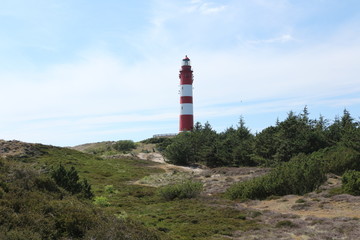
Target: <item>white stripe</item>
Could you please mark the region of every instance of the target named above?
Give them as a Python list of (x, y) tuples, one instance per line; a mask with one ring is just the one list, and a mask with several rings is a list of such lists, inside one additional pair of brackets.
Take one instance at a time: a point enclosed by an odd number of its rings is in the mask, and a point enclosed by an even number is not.
[(180, 85), (180, 96), (192, 96), (192, 85)]
[(181, 105), (181, 108), (180, 115), (193, 115), (193, 104), (191, 103), (184, 103), (179, 105)]

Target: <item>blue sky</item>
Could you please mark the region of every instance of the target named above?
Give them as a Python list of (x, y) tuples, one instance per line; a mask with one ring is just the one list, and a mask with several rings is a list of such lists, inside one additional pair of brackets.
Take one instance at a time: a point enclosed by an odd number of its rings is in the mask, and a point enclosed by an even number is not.
[(330, 120), (341, 114), (346, 107), (357, 121), (360, 115), (360, 2), (356, 0), (212, 0), (142, 0), (130, 1), (108, 0), (104, 1), (86, 0), (0, 0), (0, 80), (1, 86), (0, 139), (18, 140), (63, 146), (110, 140), (130, 139), (137, 141), (162, 133), (174, 133), (178, 131), (179, 100), (178, 90), (180, 61), (186, 54), (191, 58), (194, 71), (194, 107), (195, 121), (205, 122), (209, 121), (215, 130), (222, 131), (232, 125), (236, 126), (240, 116), (244, 117), (246, 124), (254, 133), (275, 124), (277, 118), (282, 121), (290, 110), (300, 113), (306, 105), (312, 118), (317, 118), (321, 115)]

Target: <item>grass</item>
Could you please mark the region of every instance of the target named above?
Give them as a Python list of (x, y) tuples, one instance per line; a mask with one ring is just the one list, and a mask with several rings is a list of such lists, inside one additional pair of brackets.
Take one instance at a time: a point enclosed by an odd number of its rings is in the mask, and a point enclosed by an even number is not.
[[(158, 163), (128, 158), (104, 158), (70, 149), (38, 145), (40, 155), (24, 159), (35, 164), (37, 168), (49, 171), (52, 167), (57, 167), (60, 163), (67, 168), (74, 166), (82, 179), (86, 178), (92, 186), (95, 197), (93, 203), (104, 211), (113, 215), (120, 219), (134, 220), (162, 235), (166, 239), (192, 239), (196, 240), (215, 239), (226, 239), (226, 236), (231, 236), (234, 231), (246, 231), (252, 229), (258, 229), (261, 225), (258, 221), (246, 218), (246, 213), (232, 208), (227, 200), (219, 200), (221, 208), (210, 205), (209, 199), (202, 197), (191, 199), (175, 199), (170, 202), (163, 200), (158, 193), (158, 188), (154, 187), (132, 184), (136, 181), (147, 178), (150, 182), (155, 178), (165, 174), (164, 170), (157, 168)], [(185, 178), (180, 174), (174, 174), (169, 178)]]
[[(37, 164), (36, 160), (30, 163), (21, 161), (13, 161), (17, 159), (13, 158), (4, 160), (0, 159), (0, 189), (2, 189), (2, 195), (0, 199), (0, 239), (79, 239), (130, 239), (124, 236), (131, 236), (131, 239), (136, 239), (140, 240), (149, 239), (160, 239), (154, 234), (139, 224), (134, 224), (130, 221), (123, 221), (126, 216), (126, 212), (119, 216), (115, 216), (108, 211), (103, 211), (89, 200), (83, 199), (76, 195), (71, 194), (58, 186), (45, 172), (34, 168), (35, 164), (39, 169), (44, 163)], [(101, 205), (107, 205), (106, 198), (96, 197), (94, 202)]]
[(163, 170), (156, 168), (151, 168), (157, 164), (147, 161), (126, 158), (118, 159), (107, 159), (84, 153), (74, 150), (65, 148), (49, 147), (44, 146), (42, 149), (43, 154), (35, 160), (42, 166), (49, 169), (62, 163), (66, 167), (74, 166), (81, 176), (87, 178), (94, 187), (96, 192), (103, 192), (106, 185), (113, 185), (114, 188), (118, 189), (125, 185), (130, 181), (136, 180), (152, 174), (156, 174), (164, 172)]
[(168, 185), (161, 188), (160, 188), (159, 192), (161, 197), (165, 200), (169, 201), (173, 200), (177, 198), (180, 199), (190, 198), (194, 198), (200, 194), (203, 188), (203, 184), (200, 182), (196, 182), (189, 180), (180, 183)]
[[(92, 143), (80, 145), (73, 148), (73, 149), (78, 150), (85, 153), (93, 154), (99, 156), (107, 156), (119, 154), (123, 154), (125, 152), (120, 150), (116, 150), (116, 141), (103, 141), (105, 142)], [(132, 152), (130, 153), (138, 153), (142, 152), (147, 153), (152, 152), (156, 149), (156, 144), (146, 144), (139, 142), (140, 143), (135, 143), (137, 148), (130, 151)], [(131, 152), (129, 151), (124, 151), (128, 153)]]
[(168, 172), (164, 173), (154, 174), (147, 176), (146, 176), (139, 180), (140, 185), (141, 184), (145, 184), (151, 186), (158, 187), (167, 185), (173, 183), (178, 183), (192, 178), (193, 177), (191, 173), (185, 172), (175, 171), (171, 171), (173, 172)]
[(302, 198), (298, 199), (294, 202), (297, 203), (306, 203), (306, 200)]
[(277, 222), (277, 223), (275, 227), (278, 228), (282, 228), (286, 227), (287, 228), (291, 228), (298, 227), (298, 225), (297, 225), (292, 222), (288, 220), (284, 220)]
[(247, 220), (243, 212), (230, 208), (223, 208), (221, 209), (207, 205), (202, 199), (182, 199), (169, 202), (159, 202), (146, 206), (140, 211), (138, 213), (136, 217), (140, 222), (145, 222), (148, 227), (160, 230), (165, 231), (176, 239), (215, 239), (215, 237), (226, 236), (231, 236), (234, 231), (237, 230), (244, 231), (252, 229), (256, 229), (260, 226), (255, 220)]
[(98, 205), (104, 207), (110, 206), (110, 203), (109, 203), (107, 198), (103, 196), (97, 196), (96, 198), (95, 196), (94, 203), (96, 205)]
[(329, 190), (329, 195), (332, 196), (343, 194), (345, 193), (344, 189), (341, 187), (335, 187), (337, 188), (333, 188)]

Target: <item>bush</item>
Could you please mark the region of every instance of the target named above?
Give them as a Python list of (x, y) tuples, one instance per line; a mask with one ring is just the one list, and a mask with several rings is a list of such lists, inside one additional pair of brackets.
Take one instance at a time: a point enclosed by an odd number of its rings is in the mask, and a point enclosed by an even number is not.
[(106, 185), (104, 189), (106, 193), (110, 194), (115, 192), (114, 186), (112, 185)]
[(179, 198), (177, 199), (193, 198), (200, 194), (203, 188), (203, 184), (199, 182), (196, 182), (189, 180), (181, 183), (170, 185), (163, 187), (159, 190), (160, 196), (164, 199), (168, 201), (175, 200), (173, 199)]
[(353, 149), (339, 145), (331, 148), (327, 149), (324, 151), (325, 171), (340, 175), (342, 174), (347, 170), (360, 170), (360, 153), (357, 151)]
[(74, 167), (71, 167), (70, 170), (66, 170), (61, 164), (57, 169), (53, 170), (51, 174), (51, 177), (55, 180), (56, 184), (73, 194), (77, 194), (81, 193), (81, 195), (85, 198), (90, 199), (94, 196), (91, 190), (91, 186), (87, 181), (85, 178), (82, 182), (80, 180), (79, 182), (79, 177), (77, 172)]
[(147, 230), (143, 225), (134, 222), (129, 219), (123, 220), (125, 219), (119, 219), (114, 216), (113, 218), (107, 218), (103, 221), (99, 221), (97, 225), (89, 230), (83, 239), (87, 239), (88, 240), (92, 239), (97, 240), (103, 239), (130, 240), (158, 240), (165, 239), (157, 235), (154, 230)]
[(160, 152), (164, 151), (167, 147), (168, 146), (174, 142), (174, 138), (159, 138), (164, 140), (160, 141), (162, 142), (156, 143), (156, 146), (157, 150), (161, 151)]
[(189, 165), (194, 162), (194, 158), (195, 154), (193, 150), (193, 148), (191, 144), (191, 134), (193, 134), (189, 132), (185, 132), (178, 135), (177, 135), (176, 139), (173, 139), (171, 144), (169, 144), (166, 148), (164, 152), (164, 155), (168, 160), (171, 164), (179, 165), (183, 165), (184, 166)]
[(94, 204), (104, 207), (110, 206), (110, 203), (109, 203), (107, 198), (103, 196), (97, 196), (99, 197), (95, 197), (94, 202)]
[(249, 181), (236, 183), (232, 185), (228, 188), (226, 192), (226, 196), (233, 200), (236, 199), (264, 199), (269, 196), (272, 195), (267, 192), (265, 188), (265, 184), (266, 180), (269, 177), (258, 177), (260, 178), (255, 178)]
[(324, 182), (326, 178), (319, 160), (315, 154), (308, 156), (301, 154), (290, 161), (282, 164), (275, 168), (268, 174), (264, 176), (252, 179), (248, 181), (233, 184), (227, 191), (226, 194), (230, 199), (264, 199), (267, 197), (272, 195), (281, 196), (289, 194), (303, 194), (314, 190)]
[(9, 230), (8, 232), (0, 233), (0, 239), (15, 240), (36, 240), (41, 239), (41, 238), (40, 234), (36, 233), (33, 233), (31, 230), (27, 229), (15, 230), (17, 229), (13, 230)]
[(277, 222), (278, 223), (274, 226), (277, 228), (281, 228), (284, 227), (293, 228), (298, 226), (292, 222), (288, 220), (284, 220)]
[(167, 138), (163, 137), (152, 137), (154, 138), (149, 138), (141, 141), (141, 143), (150, 144), (155, 144), (164, 143), (162, 142), (166, 141)]
[(36, 178), (34, 182), (35, 182), (35, 186), (40, 190), (45, 190), (49, 192), (60, 192), (58, 185), (55, 182), (55, 181), (47, 176), (40, 176)]
[(348, 194), (360, 196), (360, 171), (354, 171), (350, 170), (350, 171), (345, 172), (342, 177), (342, 185), (344, 192), (348, 193)]
[(136, 148), (136, 144), (131, 140), (119, 140), (121, 141), (117, 141), (113, 146), (114, 149), (118, 151), (123, 152), (131, 151), (131, 150)]

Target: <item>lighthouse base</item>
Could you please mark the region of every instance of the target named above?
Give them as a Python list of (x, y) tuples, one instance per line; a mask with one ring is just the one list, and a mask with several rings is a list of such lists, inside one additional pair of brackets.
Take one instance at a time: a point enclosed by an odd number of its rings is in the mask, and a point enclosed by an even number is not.
[(194, 126), (193, 119), (193, 115), (180, 115), (180, 124), (179, 131), (181, 132), (188, 131), (192, 131), (193, 129), (193, 124)]

